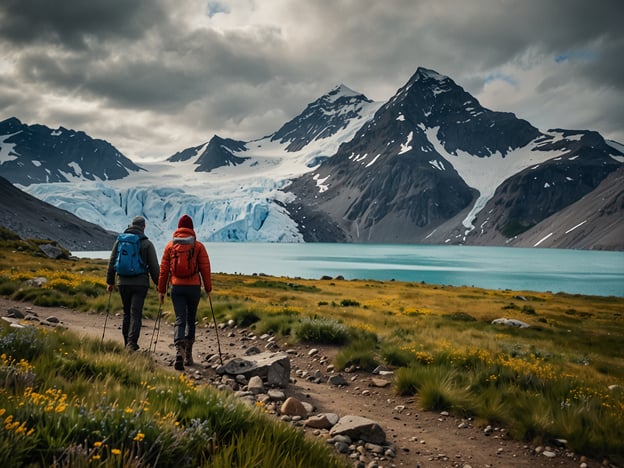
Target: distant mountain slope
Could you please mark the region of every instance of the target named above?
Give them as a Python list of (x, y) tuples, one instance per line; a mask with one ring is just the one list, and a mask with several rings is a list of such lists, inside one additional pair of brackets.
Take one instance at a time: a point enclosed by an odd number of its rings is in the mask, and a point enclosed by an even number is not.
[(526, 247), (551, 247), (575, 249), (600, 250), (621, 250), (624, 237), (624, 166), (611, 173), (592, 191), (574, 203), (554, 214), (524, 233), (511, 240), (508, 245)]
[(42, 125), (26, 125), (14, 117), (0, 122), (0, 166), (3, 176), (14, 183), (26, 186), (35, 183), (64, 182), (80, 180), (113, 180), (122, 178), (142, 169), (124, 156), (109, 143), (103, 140), (94, 139), (80, 131), (69, 130), (62, 127), (54, 130)]
[(16, 188), (6, 178), (0, 177), (0, 225), (16, 233), (23, 238), (34, 238), (54, 240), (67, 249), (76, 251), (109, 250), (112, 246), (115, 239), (115, 234), (83, 220), (70, 213), (48, 204)]

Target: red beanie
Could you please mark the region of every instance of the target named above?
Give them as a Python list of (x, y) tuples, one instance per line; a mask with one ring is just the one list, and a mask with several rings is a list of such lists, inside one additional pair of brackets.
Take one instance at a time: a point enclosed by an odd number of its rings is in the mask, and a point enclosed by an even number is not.
[(179, 220), (178, 224), (178, 228), (185, 228), (194, 229), (193, 222), (190, 216), (186, 215), (183, 215)]

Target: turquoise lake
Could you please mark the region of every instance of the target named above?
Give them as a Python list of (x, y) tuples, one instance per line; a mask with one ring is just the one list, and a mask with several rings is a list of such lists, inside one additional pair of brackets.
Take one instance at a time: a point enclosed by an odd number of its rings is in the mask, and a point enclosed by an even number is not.
[[(624, 252), (616, 252), (552, 249), (533, 249), (502, 247), (441, 246), (369, 244), (321, 244), (317, 243), (297, 244), (263, 243), (206, 243), (214, 272), (251, 274), (308, 278), (335, 277), (340, 275), (347, 279), (393, 280), (457, 286), (467, 285), (491, 289), (509, 289), (521, 291), (545, 291), (604, 296), (624, 296)], [(73, 252), (77, 256), (95, 258), (108, 258), (109, 252)]]

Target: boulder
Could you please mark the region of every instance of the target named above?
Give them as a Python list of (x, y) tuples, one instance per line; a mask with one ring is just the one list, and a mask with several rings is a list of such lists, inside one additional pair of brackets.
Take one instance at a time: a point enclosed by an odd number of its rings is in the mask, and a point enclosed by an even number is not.
[(386, 440), (386, 434), (380, 425), (376, 422), (367, 418), (352, 415), (342, 416), (336, 425), (334, 425), (330, 431), (330, 436), (343, 435), (348, 436), (353, 440), (362, 440), (366, 442), (370, 442), (376, 444), (383, 444)]
[(323, 413), (316, 415), (309, 418), (304, 422), (304, 426), (305, 426), (317, 429), (329, 429), (339, 422), (339, 416), (334, 413)]
[(291, 416), (298, 416), (303, 418), (307, 416), (307, 411), (303, 404), (297, 398), (293, 397), (288, 397), (281, 406), (280, 411), (281, 414)]
[(495, 325), (503, 325), (520, 328), (528, 328), (531, 326), (530, 325), (526, 323), (519, 320), (513, 319), (503, 318), (494, 319), (491, 323)]
[(263, 393), (264, 391), (264, 385), (261, 377), (257, 376), (252, 376), (249, 380), (247, 386), (249, 391), (255, 394)]
[(290, 360), (287, 354), (283, 352), (276, 353), (266, 352), (242, 358), (234, 358), (217, 368), (218, 373), (236, 376), (241, 375), (248, 379), (254, 376), (257, 376), (264, 380), (270, 386), (286, 387), (290, 380)]
[(62, 249), (57, 246), (50, 244), (44, 244), (39, 246), (40, 249), (44, 254), (50, 258), (54, 259), (58, 259), (64, 257), (64, 253)]

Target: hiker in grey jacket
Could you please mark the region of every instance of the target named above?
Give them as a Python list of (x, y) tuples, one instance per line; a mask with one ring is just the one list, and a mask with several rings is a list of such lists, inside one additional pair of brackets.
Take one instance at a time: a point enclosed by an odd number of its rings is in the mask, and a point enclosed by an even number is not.
[(132, 219), (131, 223), (124, 232), (138, 235), (140, 239), (140, 256), (145, 266), (145, 271), (135, 276), (123, 276), (117, 273), (115, 265), (117, 260), (119, 240), (114, 243), (109, 261), (106, 280), (108, 293), (112, 293), (115, 283), (119, 291), (123, 306), (122, 332), (124, 340), (124, 346), (133, 352), (139, 349), (138, 341), (142, 323), (142, 314), (144, 303), (150, 284), (150, 278), (157, 285), (160, 268), (155, 248), (153, 244), (144, 233), (146, 221), (142, 216), (137, 216)]

